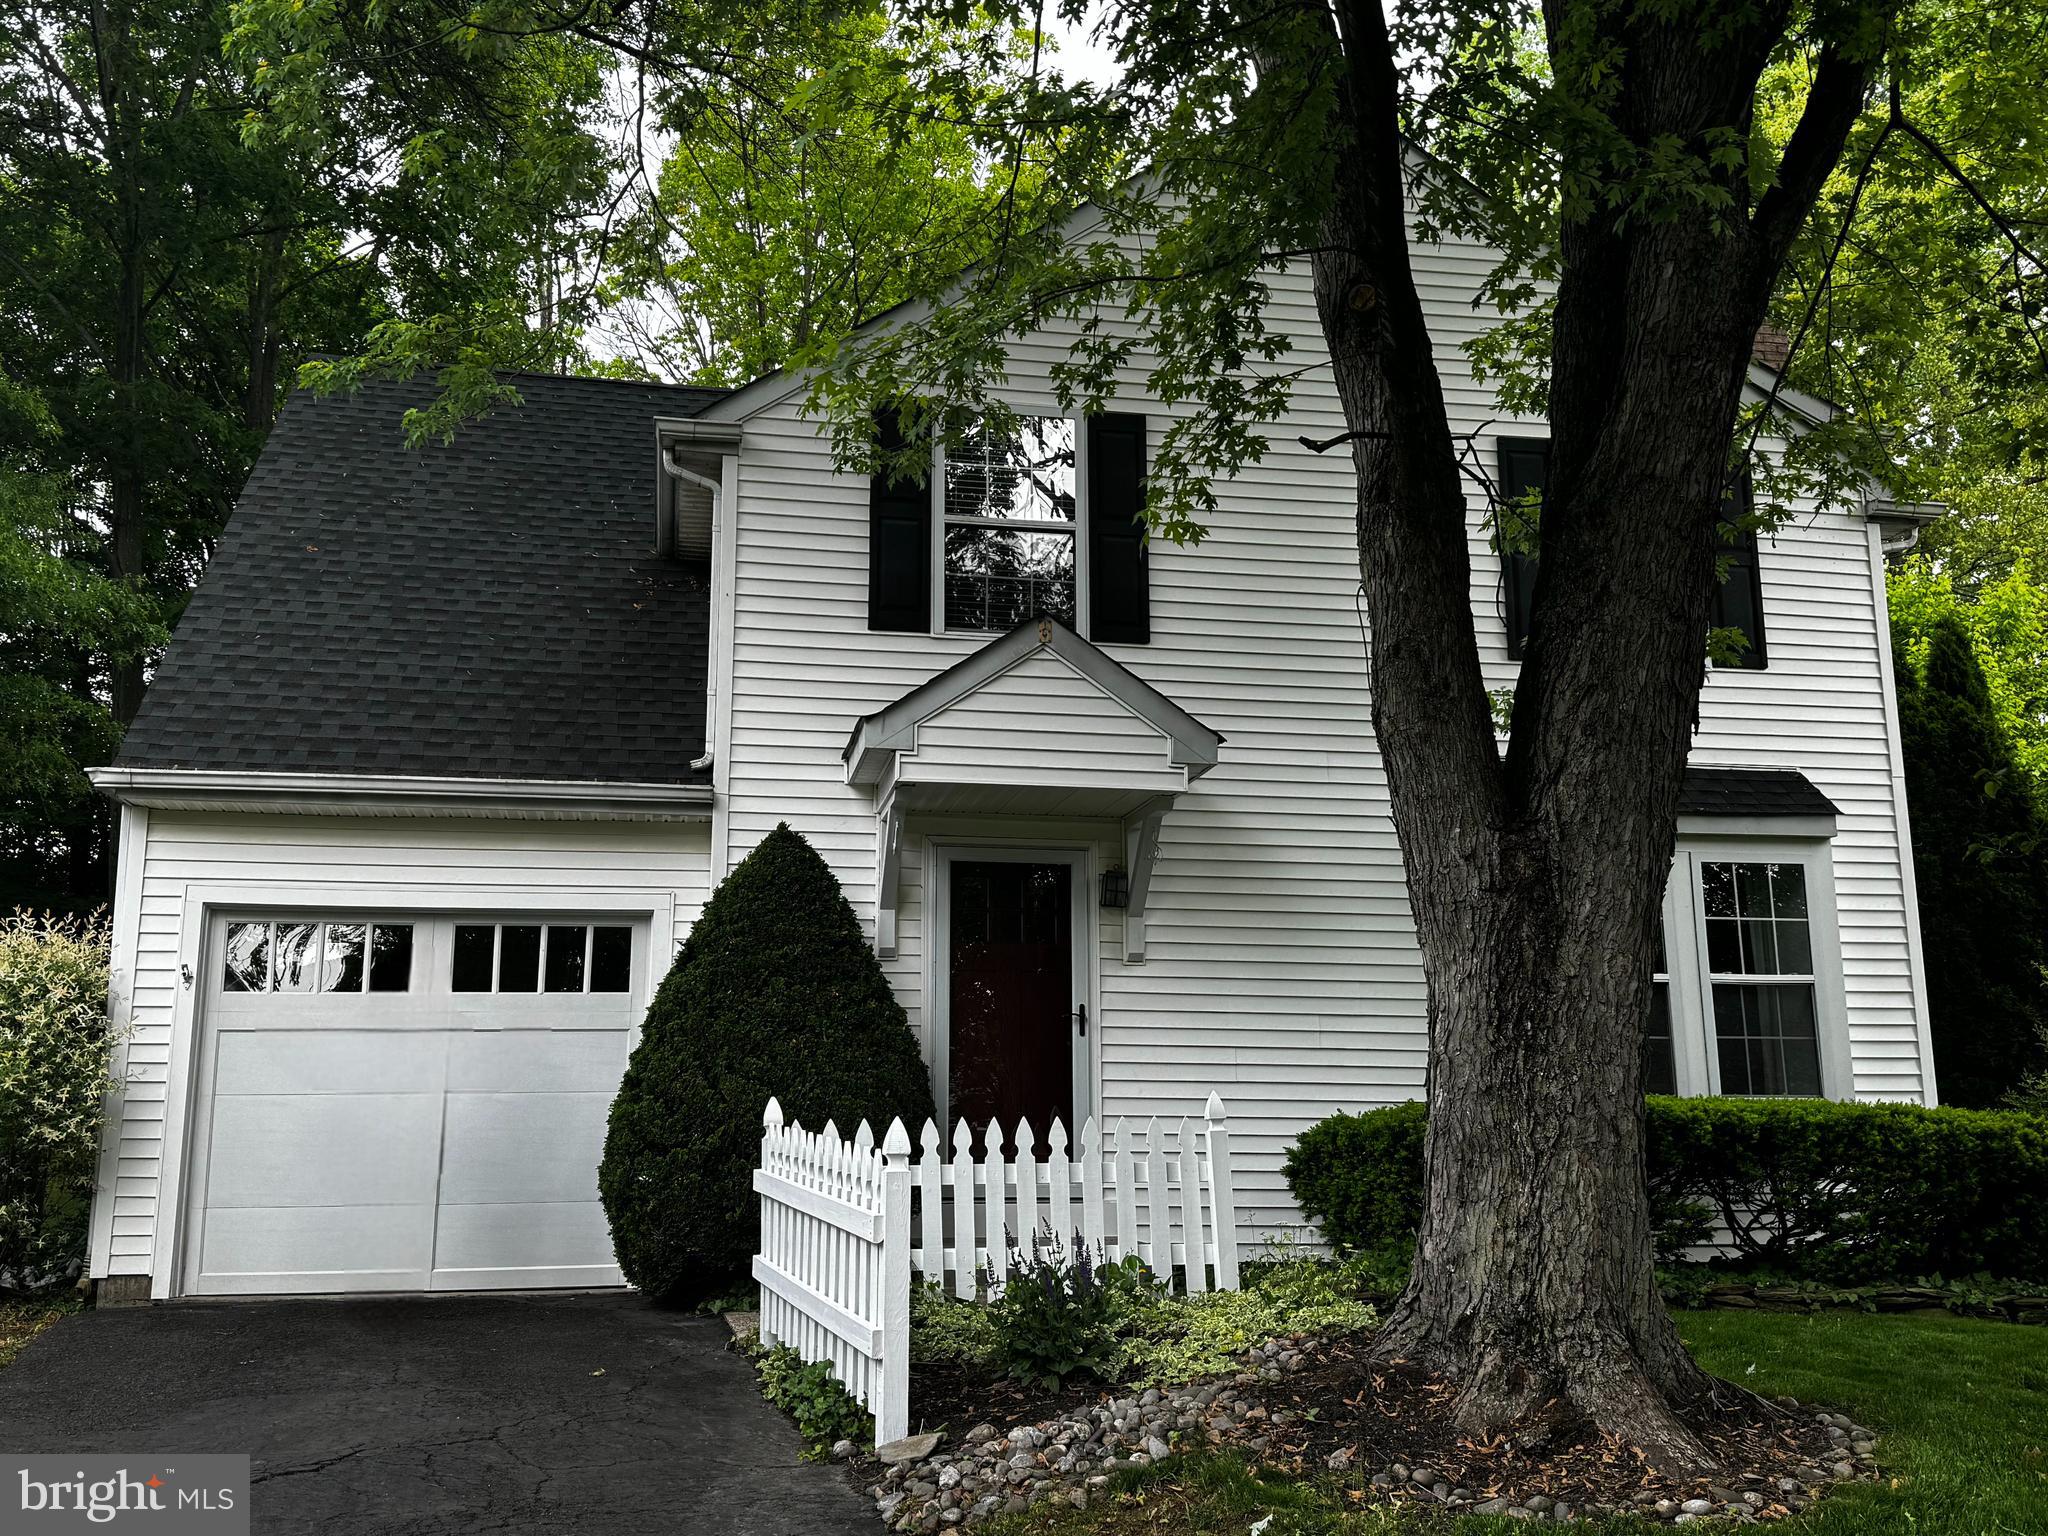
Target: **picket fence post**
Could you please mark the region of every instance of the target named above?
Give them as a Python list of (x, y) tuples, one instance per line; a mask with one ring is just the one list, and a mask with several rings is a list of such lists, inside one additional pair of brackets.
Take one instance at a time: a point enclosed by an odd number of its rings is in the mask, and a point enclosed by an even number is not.
[(1213, 1091), (1208, 1096), (1204, 1112), (1207, 1129), (1208, 1179), (1216, 1253), (1216, 1289), (1237, 1290), (1239, 1283), (1235, 1223), (1234, 1189), (1226, 1109), (1219, 1095)]
[[(781, 1146), (784, 1117), (778, 1098), (771, 1096), (764, 1110), (763, 1147), (760, 1168), (771, 1171), (777, 1167)], [(780, 1342), (777, 1298), (764, 1288), (758, 1305), (757, 1340), (764, 1349), (772, 1349)], [(772, 1261), (779, 1259), (775, 1213), (764, 1198), (759, 1246), (763, 1256)]]
[(909, 1304), (911, 1280), (910, 1233), (911, 1202), (910, 1137), (900, 1117), (892, 1121), (884, 1141), (881, 1193), (882, 1237), (880, 1315), (880, 1398), (873, 1406), (878, 1444), (886, 1444), (909, 1434), (908, 1399), (911, 1334)]

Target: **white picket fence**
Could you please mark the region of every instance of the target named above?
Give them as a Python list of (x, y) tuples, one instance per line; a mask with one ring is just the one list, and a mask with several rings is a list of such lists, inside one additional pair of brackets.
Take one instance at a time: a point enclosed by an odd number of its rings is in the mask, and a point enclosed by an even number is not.
[(1136, 1254), (1157, 1277), (1191, 1291), (1238, 1288), (1236, 1221), (1226, 1110), (1213, 1092), (1201, 1118), (1162, 1126), (1156, 1118), (1135, 1134), (1120, 1120), (1105, 1139), (1090, 1117), (1074, 1149), (1058, 1120), (1048, 1130), (1042, 1160), (1032, 1128), (1021, 1121), (1007, 1150), (1000, 1126), (990, 1123), (979, 1144), (967, 1122), (957, 1124), (948, 1158), (935, 1123), (926, 1121), (916, 1162), (902, 1121), (894, 1121), (879, 1149), (865, 1121), (849, 1141), (829, 1122), (818, 1132), (785, 1122), (779, 1102), (768, 1102), (755, 1188), (761, 1197), (761, 1240), (752, 1271), (761, 1288), (760, 1337), (763, 1345), (787, 1344), (811, 1361), (828, 1361), (845, 1388), (874, 1415), (881, 1444), (908, 1433), (909, 1295), (913, 1272), (966, 1298), (1007, 1278), (1012, 1247), (1026, 1249), (1047, 1227), (1070, 1255), (1077, 1242), (1109, 1263)]

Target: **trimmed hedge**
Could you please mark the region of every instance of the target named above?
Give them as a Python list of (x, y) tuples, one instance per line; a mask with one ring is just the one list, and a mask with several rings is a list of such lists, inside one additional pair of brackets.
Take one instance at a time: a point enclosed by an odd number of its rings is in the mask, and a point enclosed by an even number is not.
[[(1738, 1260), (1801, 1278), (1846, 1283), (1988, 1273), (2019, 1280), (2048, 1280), (2048, 1121), (2027, 1113), (1808, 1100), (1688, 1099), (1653, 1097), (1647, 1101), (1646, 1154), (1660, 1253), (1670, 1258), (1717, 1226)], [(1412, 1236), (1420, 1221), (1426, 1108), (1420, 1102), (1326, 1119), (1303, 1133), (1287, 1156), (1285, 1174), (1296, 1200), (1333, 1242), (1348, 1249)]]
[(928, 1076), (915, 1036), (829, 867), (788, 825), (779, 825), (735, 868), (710, 898), (651, 1004), (610, 1117), (598, 1186), (626, 1278), (660, 1301), (692, 1301), (728, 1288), (746, 1274), (758, 1235), (759, 1201), (752, 1188), (767, 1099), (778, 1098), (788, 1118), (815, 1130), (831, 1119), (848, 1134), (865, 1118), (879, 1136), (895, 1116), (915, 1127), (935, 1112)]

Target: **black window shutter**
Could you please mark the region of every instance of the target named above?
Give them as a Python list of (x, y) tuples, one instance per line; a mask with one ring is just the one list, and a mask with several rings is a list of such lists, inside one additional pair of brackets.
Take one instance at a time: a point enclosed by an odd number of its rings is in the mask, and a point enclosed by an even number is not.
[[(906, 476), (891, 478), (886, 464), (871, 478), (870, 501), (868, 629), (878, 631), (930, 631), (931, 489)], [(885, 409), (877, 414), (878, 447), (884, 455), (901, 450), (905, 442), (896, 411)]]
[[(1547, 440), (1502, 438), (1499, 444), (1498, 493), (1502, 502), (1497, 515), (1502, 521), (1520, 517), (1520, 499), (1532, 488), (1540, 495), (1546, 485), (1549, 448)], [(1513, 659), (1521, 660), (1528, 636), (1537, 569), (1536, 557), (1510, 548), (1502, 541), (1501, 554), (1508, 655)]]
[(1150, 643), (1149, 592), (1143, 511), (1146, 456), (1146, 419), (1142, 414), (1106, 413), (1088, 418), (1088, 516), (1090, 612), (1090, 637), (1094, 642)]
[[(1724, 537), (1716, 556), (1727, 563), (1727, 574), (1716, 590), (1711, 617), (1711, 627), (1740, 629), (1749, 642), (1736, 661), (1726, 664), (1742, 669), (1765, 670), (1768, 664), (1758, 538), (1754, 527), (1738, 528), (1731, 543)], [(1749, 512), (1753, 489), (1746, 478), (1727, 495), (1722, 518), (1724, 525), (1735, 525)]]

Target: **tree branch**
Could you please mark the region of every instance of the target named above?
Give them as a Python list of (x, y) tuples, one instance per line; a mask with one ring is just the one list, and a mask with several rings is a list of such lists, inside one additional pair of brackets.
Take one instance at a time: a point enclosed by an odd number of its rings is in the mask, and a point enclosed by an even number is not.
[(1873, 73), (1868, 62), (1850, 58), (1832, 44), (1824, 48), (1800, 119), (1779, 162), (1777, 180), (1759, 201), (1751, 222), (1754, 250), (1750, 266), (1757, 302), (1764, 301), (1793, 244), (1798, 237), (1842, 155), (1850, 133), (1866, 106)]

